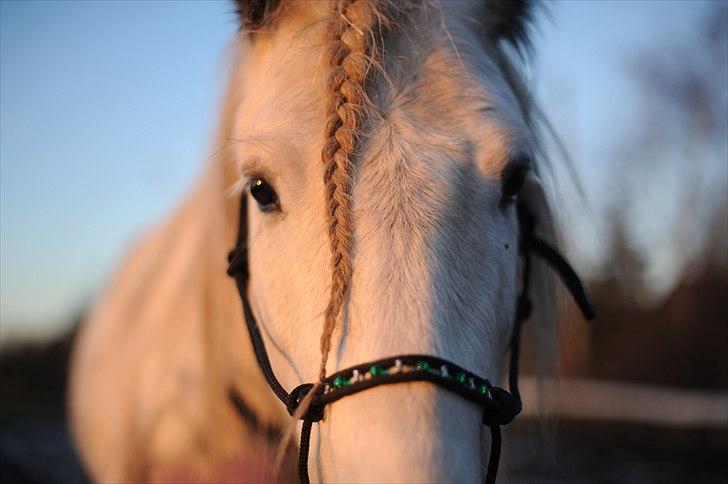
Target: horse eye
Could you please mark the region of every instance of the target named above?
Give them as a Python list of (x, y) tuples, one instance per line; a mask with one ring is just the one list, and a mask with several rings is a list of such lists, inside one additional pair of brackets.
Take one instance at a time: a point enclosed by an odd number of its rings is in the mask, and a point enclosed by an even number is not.
[(530, 158), (522, 157), (509, 162), (502, 172), (501, 176), (502, 186), (502, 196), (505, 201), (509, 201), (513, 199), (521, 189), (531, 168)]
[(250, 193), (257, 202), (260, 209), (265, 211), (274, 209), (278, 204), (278, 197), (273, 187), (266, 181), (260, 178), (254, 178), (250, 184)]

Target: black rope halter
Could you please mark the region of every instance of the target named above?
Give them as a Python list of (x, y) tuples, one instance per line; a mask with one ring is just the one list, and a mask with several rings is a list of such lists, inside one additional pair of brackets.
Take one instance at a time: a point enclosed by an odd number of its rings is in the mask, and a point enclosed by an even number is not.
[[(491, 447), (484, 483), (489, 484), (495, 483), (501, 451), (501, 426), (509, 423), (522, 411), (522, 403), (518, 387), (518, 366), (522, 323), (529, 317), (532, 308), (529, 292), (532, 252), (554, 268), (570, 291), (586, 319), (591, 320), (594, 315), (581, 281), (568, 263), (557, 251), (534, 234), (535, 219), (526, 205), (518, 204), (520, 231), (519, 251), (523, 259), (522, 287), (518, 297), (513, 330), (510, 342), (509, 391), (494, 385), (486, 379), (442, 358), (426, 355), (399, 355), (350, 367), (328, 376), (318, 388), (306, 412), (300, 417), (303, 421), (298, 458), (298, 474), (301, 484), (309, 484), (308, 457), (312, 423), (323, 420), (325, 407), (333, 402), (376, 386), (427, 380), (474, 403), (483, 409), (482, 423), (491, 431)], [(230, 252), (228, 274), (234, 277), (241, 297), (245, 320), (258, 364), (268, 385), (292, 416), (303, 399), (315, 384), (305, 383), (288, 392), (277, 379), (271, 366), (262, 336), (247, 297), (248, 272), (246, 206), (246, 194), (243, 192), (240, 210), (240, 224), (236, 247)], [(240, 399), (233, 390), (230, 397), (236, 402)]]

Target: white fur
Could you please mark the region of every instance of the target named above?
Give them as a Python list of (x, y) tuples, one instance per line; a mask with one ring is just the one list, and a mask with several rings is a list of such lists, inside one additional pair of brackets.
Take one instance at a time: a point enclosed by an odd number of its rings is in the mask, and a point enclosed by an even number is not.
[[(240, 50), (227, 100), (222, 130), (223, 155), (209, 169), (208, 177), (180, 215), (129, 261), (79, 341), (74, 361), (72, 400), (75, 434), (94, 479), (105, 480), (152, 479), (158, 469), (187, 465), (205, 477), (220, 459), (251, 454), (255, 445), (240, 442), (246, 430), (225, 404), (226, 387), (234, 384), (266, 421), (286, 425), (286, 414), (261, 381), (242, 330), (239, 302), (220, 262), (237, 224), (233, 200), (224, 198), (226, 191), (246, 177), (263, 176), (277, 189), (282, 211), (262, 213), (251, 199), (248, 210), (251, 301), (264, 335), (273, 366), (286, 389), (315, 379), (320, 360), (319, 343), (331, 279), (321, 156), (323, 138), (326, 65), (322, 57), (324, 9), (297, 5), (295, 15), (284, 16), (272, 32), (258, 35), (253, 45), (241, 37), (236, 48)], [(357, 363), (402, 353), (422, 353), (442, 356), (495, 381), (504, 362), (513, 315), (517, 278), (518, 250), (515, 208), (502, 205), (499, 174), (512, 155), (534, 152), (531, 134), (518, 108), (513, 89), (505, 79), (490, 50), (472, 30), (471, 11), (459, 4), (453, 13), (445, 2), (442, 9), (425, 9), (407, 22), (418, 26), (389, 41), (388, 51), (400, 53), (384, 61), (388, 79), (374, 96), (379, 107), (366, 134), (353, 185), (354, 238), (353, 281), (342, 326), (336, 330), (328, 372)], [(314, 480), (358, 482), (480, 482), (484, 465), (479, 412), (472, 404), (424, 382), (376, 388), (332, 404), (312, 436), (311, 470)]]

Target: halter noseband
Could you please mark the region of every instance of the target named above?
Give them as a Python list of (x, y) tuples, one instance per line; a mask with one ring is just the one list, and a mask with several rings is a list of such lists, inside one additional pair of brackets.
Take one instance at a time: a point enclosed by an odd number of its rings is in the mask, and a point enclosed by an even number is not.
[[(523, 284), (517, 302), (514, 325), (510, 343), (509, 391), (494, 385), (486, 379), (442, 358), (426, 355), (399, 355), (350, 367), (328, 376), (319, 387), (306, 412), (300, 417), (303, 421), (298, 458), (298, 474), (301, 484), (309, 484), (308, 456), (312, 424), (323, 419), (325, 406), (340, 399), (380, 385), (419, 381), (426, 381), (437, 385), (474, 403), (483, 409), (482, 423), (490, 428), (491, 436), (491, 448), (484, 483), (489, 484), (495, 483), (501, 451), (501, 426), (509, 423), (522, 411), (522, 403), (518, 387), (518, 369), (521, 325), (530, 315), (532, 306), (529, 296), (531, 264), (530, 254), (534, 253), (554, 268), (573, 296), (586, 319), (591, 320), (594, 314), (580, 280), (566, 260), (553, 248), (534, 234), (535, 218), (524, 204), (518, 203), (520, 234), (519, 252), (523, 258), (522, 273)], [(246, 206), (246, 193), (242, 193), (240, 209), (240, 224), (236, 246), (228, 256), (229, 265), (228, 274), (235, 279), (242, 302), (245, 320), (258, 364), (269, 387), (292, 415), (314, 385), (306, 382), (288, 392), (277, 379), (271, 366), (261, 333), (247, 298), (248, 273)], [(239, 396), (232, 390), (231, 397), (238, 409)]]

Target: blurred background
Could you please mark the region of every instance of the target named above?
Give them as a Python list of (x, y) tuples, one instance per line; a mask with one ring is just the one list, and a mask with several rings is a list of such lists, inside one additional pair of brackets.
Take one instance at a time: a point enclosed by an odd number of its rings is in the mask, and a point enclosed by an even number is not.
[[(534, 40), (533, 87), (573, 163), (557, 163), (551, 181), (573, 195), (554, 202), (565, 229), (567, 253), (589, 287), (599, 318), (587, 327), (566, 308), (560, 348), (561, 390), (550, 405), (551, 425), (559, 429), (548, 448), (554, 459), (517, 457), (543, 429), (538, 418), (522, 420), (506, 443), (507, 468), (514, 481), (532, 482), (536, 477), (571, 482), (727, 482), (728, 474), (728, 2), (555, 2), (541, 19)], [(139, 236), (166, 216), (193, 185), (207, 157), (227, 67), (226, 47), (238, 28), (232, 5), (224, 1), (43, 2), (2, 0), (0, 4), (0, 475), (2, 482), (83, 482), (86, 478), (74, 457), (63, 412), (66, 365), (74, 331), (122, 258)], [(556, 161), (564, 157), (556, 143), (549, 148)], [(533, 391), (536, 382), (526, 378), (525, 385)]]

